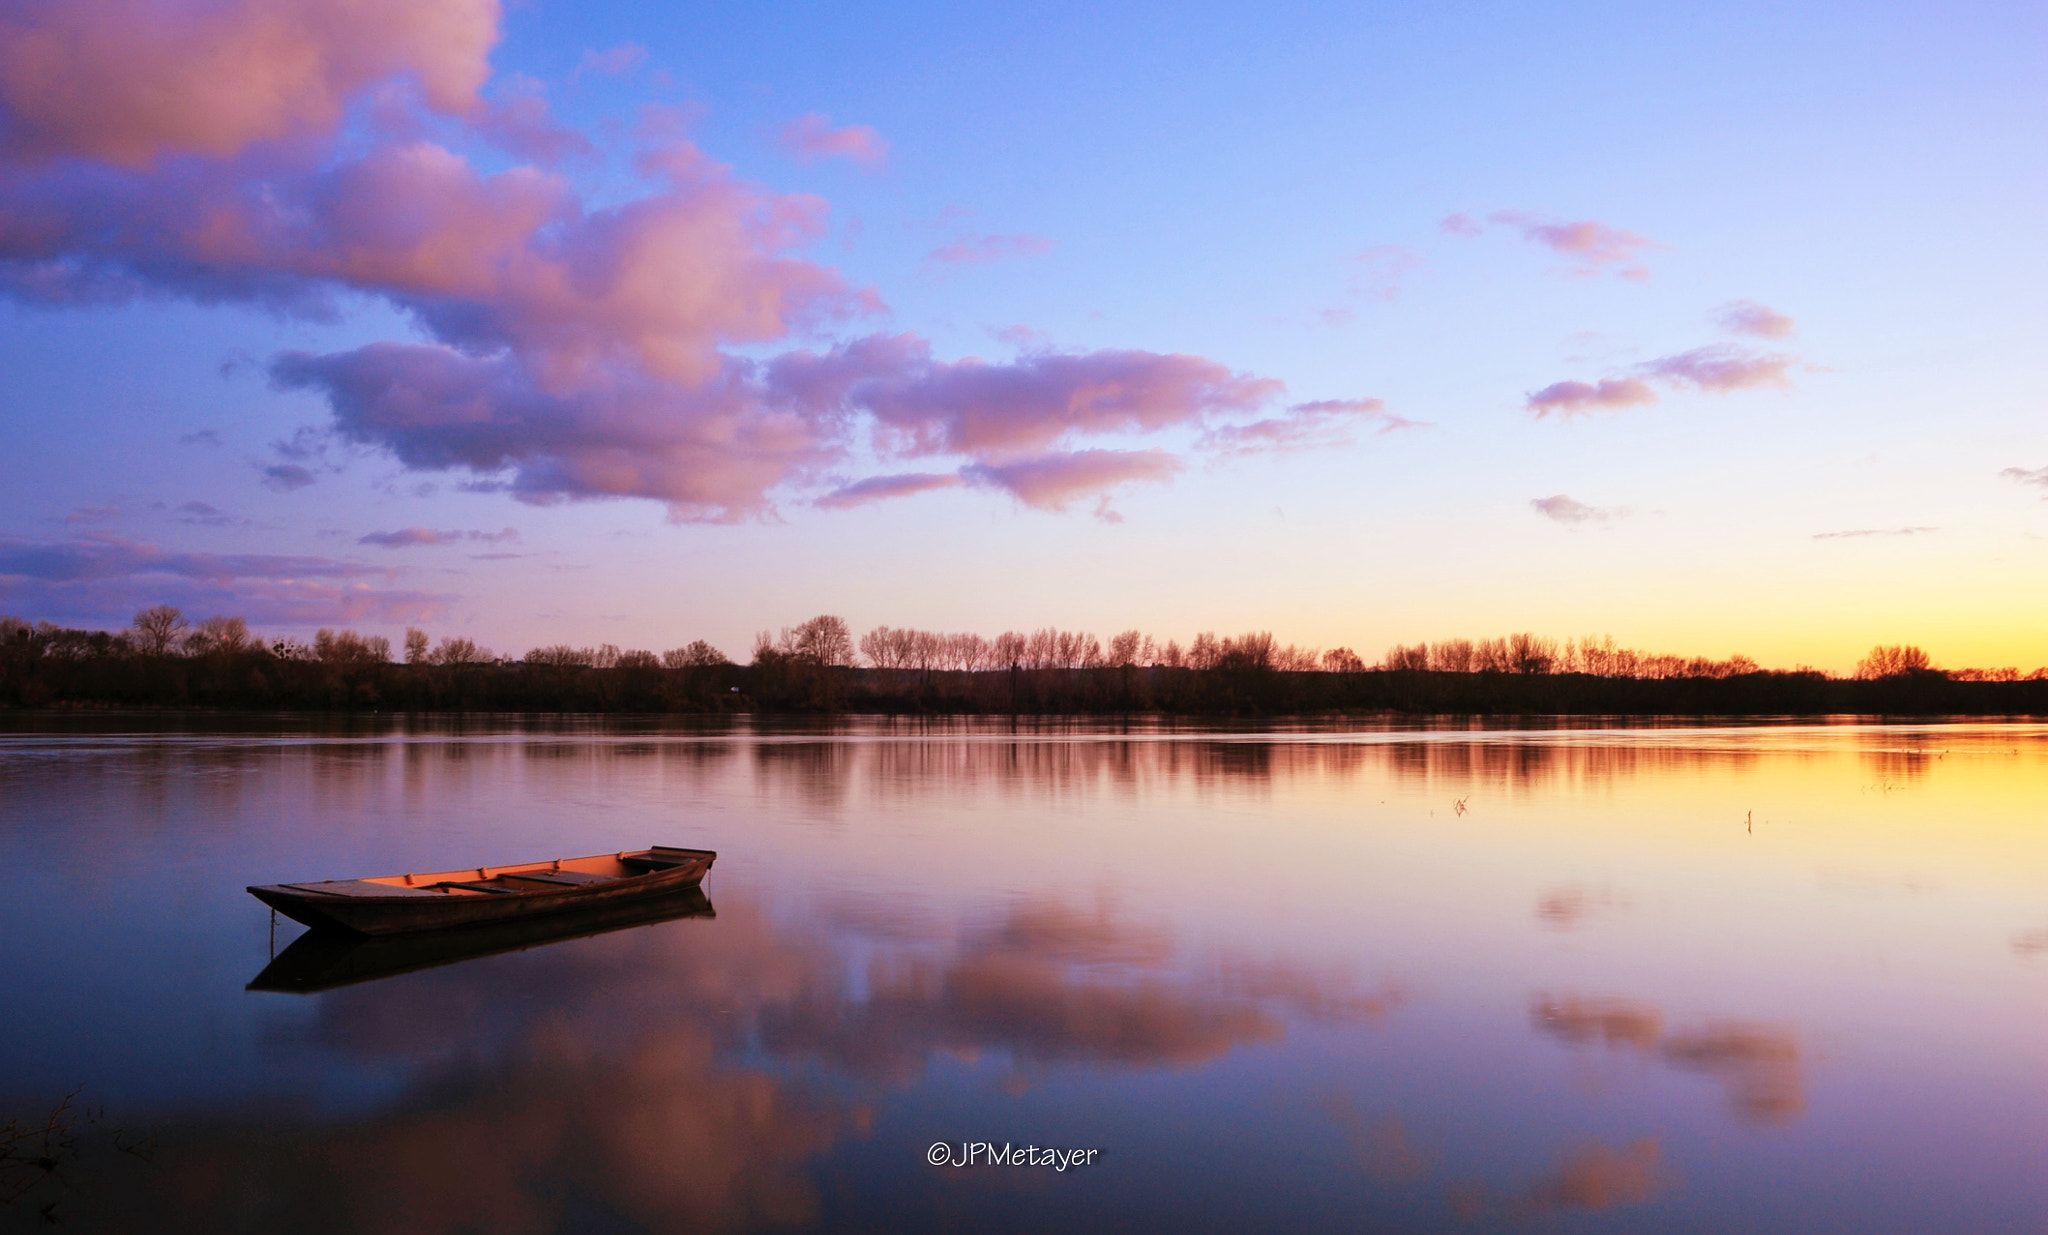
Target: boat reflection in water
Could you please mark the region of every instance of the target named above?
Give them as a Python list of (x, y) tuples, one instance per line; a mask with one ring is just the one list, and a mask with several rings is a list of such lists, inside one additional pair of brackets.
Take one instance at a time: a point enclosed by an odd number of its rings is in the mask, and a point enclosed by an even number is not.
[(700, 887), (691, 885), (655, 899), (640, 898), (626, 904), (480, 926), (384, 936), (365, 936), (337, 930), (313, 929), (294, 941), (247, 984), (246, 990), (310, 994), (399, 975), (684, 918), (715, 918), (714, 906)]

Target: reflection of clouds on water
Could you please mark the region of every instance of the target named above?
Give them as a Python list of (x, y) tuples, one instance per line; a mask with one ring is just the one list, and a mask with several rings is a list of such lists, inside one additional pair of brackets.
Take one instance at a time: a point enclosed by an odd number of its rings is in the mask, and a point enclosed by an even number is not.
[[(398, 1097), (367, 1116), (282, 1112), (160, 1120), (161, 1165), (98, 1198), (108, 1229), (370, 1231), (723, 1230), (818, 1221), (823, 1213), (811, 1166), (818, 1156), (864, 1134), (883, 1090), (918, 1083), (934, 1060), (1001, 1053), (1026, 1072), (1073, 1064), (1131, 1069), (1194, 1066), (1285, 1035), (1288, 1017), (1367, 1021), (1400, 1004), (1399, 991), (1374, 991), (1308, 965), (1186, 955), (1166, 928), (1131, 920), (1110, 906), (1027, 899), (958, 926), (850, 898), (828, 907), (833, 927), (775, 922), (743, 898), (725, 897), (716, 919), (666, 923), (354, 986), (316, 997), (310, 1020), (273, 1019), (265, 1047), (350, 1076), (399, 1076)], [(1358, 1133), (1360, 1154), (1390, 1171), (1404, 1170), (1405, 1139), (1374, 1124)], [(856, 983), (841, 952), (848, 918), (870, 942), (889, 940)]]
[(1560, 930), (1573, 930), (1598, 914), (1627, 908), (1627, 902), (1606, 888), (1594, 889), (1573, 885), (1552, 890), (1539, 897), (1536, 909), (1537, 919), (1546, 926)]
[(1325, 1101), (1324, 1111), (1345, 1136), (1353, 1160), (1360, 1170), (1375, 1181), (1392, 1184), (1409, 1183), (1423, 1177), (1431, 1167), (1433, 1155), (1414, 1144), (1404, 1123), (1396, 1114), (1370, 1118), (1355, 1101), (1343, 1096), (1334, 1095)]
[(1637, 1051), (1668, 1065), (1713, 1076), (1722, 1082), (1737, 1116), (1752, 1124), (1786, 1123), (1804, 1111), (1802, 1058), (1796, 1037), (1787, 1027), (1726, 1019), (1710, 1019), (1698, 1025), (1666, 1031), (1664, 1014), (1652, 1007), (1623, 1000), (1539, 997), (1532, 1006), (1531, 1020), (1540, 1031), (1576, 1046), (1597, 1045)]
[(1560, 1000), (1538, 999), (1532, 1013), (1536, 1024), (1543, 1031), (1575, 1045), (1603, 1044), (1610, 1047), (1624, 1046), (1647, 1050), (1655, 1046), (1663, 1027), (1663, 1015), (1655, 1008), (1620, 1000), (1567, 998)]
[(1555, 1172), (1532, 1186), (1518, 1208), (1528, 1211), (1601, 1210), (1653, 1201), (1664, 1192), (1668, 1184), (1661, 1171), (1662, 1148), (1656, 1138), (1640, 1138), (1619, 1151), (1603, 1144), (1591, 1144), (1570, 1155)]
[(1480, 1222), (1491, 1215), (1514, 1220), (1567, 1211), (1595, 1212), (1653, 1202), (1670, 1190), (1674, 1181), (1664, 1165), (1660, 1138), (1642, 1137), (1619, 1149), (1595, 1141), (1574, 1149), (1553, 1170), (1526, 1187), (1498, 1199), (1485, 1184), (1468, 1179), (1450, 1183), (1444, 1196), (1451, 1215), (1463, 1223)]
[(2014, 951), (2023, 957), (2030, 959), (2048, 953), (2048, 929), (2038, 929), (2020, 933), (2013, 938), (2011, 945)]
[(1153, 1067), (1194, 1065), (1217, 1058), (1234, 1047), (1281, 1038), (1284, 1013), (1317, 1020), (1372, 1020), (1400, 1002), (1399, 991), (1366, 991), (1345, 977), (1287, 963), (1229, 956), (1203, 965), (1182, 957), (1167, 931), (1128, 921), (1104, 906), (1086, 909), (1044, 900), (1019, 902), (993, 921), (966, 930), (940, 956), (924, 953), (880, 959), (866, 973), (866, 997), (853, 1003), (831, 986), (808, 987), (797, 999), (764, 1012), (760, 1040), (776, 1053), (820, 1059), (859, 1075), (909, 1080), (939, 1054), (967, 1057), (1003, 1051), (1021, 1066), (1082, 1063)]
[(803, 1165), (858, 1123), (860, 1111), (827, 1103), (763, 1074), (727, 1069), (704, 1027), (687, 1024), (645, 1035), (628, 1053), (587, 1057), (573, 1031), (557, 1025), (524, 1042), (518, 1060), (449, 1077), (392, 1112), (354, 1122), (197, 1123), (165, 1126), (157, 1168), (98, 1198), (107, 1229), (173, 1231), (391, 1232), (529, 1232), (584, 1229), (713, 1230), (801, 1222), (815, 1218), (818, 1202)]

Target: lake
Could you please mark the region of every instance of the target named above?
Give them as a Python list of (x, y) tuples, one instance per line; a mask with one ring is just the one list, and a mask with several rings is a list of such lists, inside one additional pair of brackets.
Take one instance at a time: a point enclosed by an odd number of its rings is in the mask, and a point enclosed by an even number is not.
[[(1374, 729), (885, 721), (781, 725), (543, 718), (14, 716), (0, 730), (0, 1120), (70, 1129), (52, 1176), (16, 1160), (0, 1222), (87, 1231), (584, 1232), (796, 1230), (1966, 1232), (2048, 1228), (2048, 727), (2006, 724)], [(243, 887), (579, 855), (661, 843), (720, 851), (701, 904), (673, 919), (302, 992), (246, 989), (299, 937)]]

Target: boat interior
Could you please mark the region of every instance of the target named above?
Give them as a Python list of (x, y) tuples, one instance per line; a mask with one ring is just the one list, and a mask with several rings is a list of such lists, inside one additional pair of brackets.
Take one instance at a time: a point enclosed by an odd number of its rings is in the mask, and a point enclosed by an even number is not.
[(713, 851), (656, 846), (649, 849), (547, 861), (366, 878), (311, 885), (283, 885), (291, 887), (308, 887), (332, 894), (389, 895), (394, 890), (472, 896), (485, 896), (573, 889), (659, 873), (703, 862), (716, 856)]

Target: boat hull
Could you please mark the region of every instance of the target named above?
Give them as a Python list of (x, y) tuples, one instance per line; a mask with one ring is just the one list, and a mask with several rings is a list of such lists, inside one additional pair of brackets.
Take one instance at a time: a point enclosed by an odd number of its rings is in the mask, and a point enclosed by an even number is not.
[(376, 936), (318, 928), (308, 931), (283, 950), (246, 987), (251, 991), (310, 994), (493, 956), (681, 919), (716, 917), (712, 904), (699, 886), (685, 886), (676, 890), (510, 922)]
[(372, 936), (512, 923), (531, 919), (606, 910), (646, 898), (658, 898), (702, 883), (717, 855), (709, 851), (678, 851), (696, 855), (678, 865), (586, 886), (492, 894), (461, 895), (419, 887), (397, 886), (360, 880), (330, 881), (325, 892), (320, 884), (253, 885), (246, 890), (283, 915), (311, 927)]

